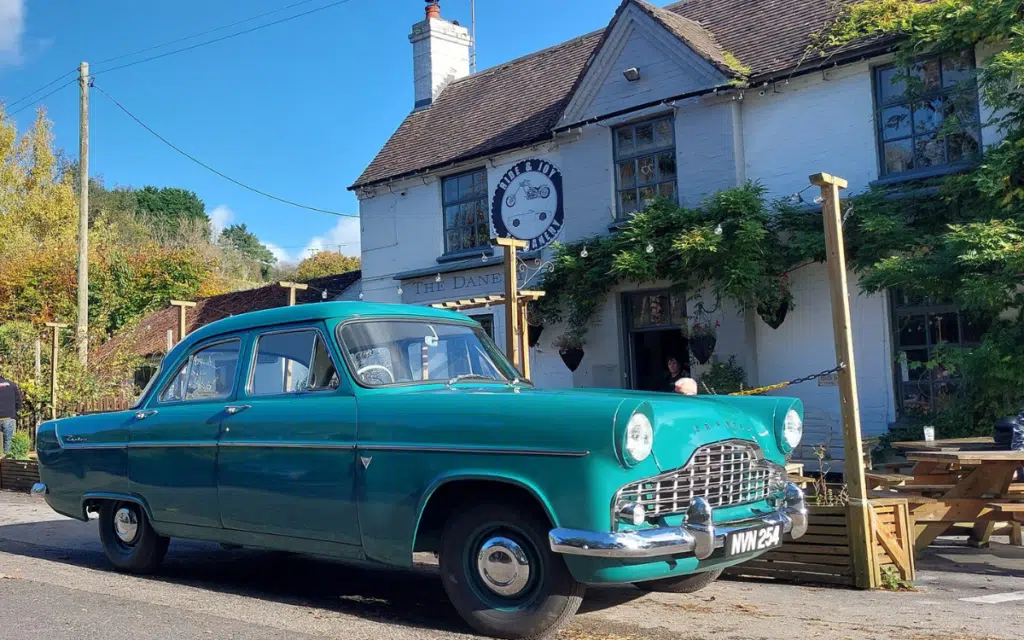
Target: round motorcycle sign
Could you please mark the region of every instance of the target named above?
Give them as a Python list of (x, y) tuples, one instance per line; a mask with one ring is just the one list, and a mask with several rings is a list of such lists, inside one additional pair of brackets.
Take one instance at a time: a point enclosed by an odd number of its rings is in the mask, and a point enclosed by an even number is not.
[(501, 178), (495, 191), (492, 203), (492, 223), (497, 237), (512, 237), (529, 242), (526, 251), (534, 251), (547, 246), (557, 237), (563, 225), (564, 217), (562, 194), (562, 177), (558, 168), (545, 160), (529, 159), (520, 162), (509, 168)]

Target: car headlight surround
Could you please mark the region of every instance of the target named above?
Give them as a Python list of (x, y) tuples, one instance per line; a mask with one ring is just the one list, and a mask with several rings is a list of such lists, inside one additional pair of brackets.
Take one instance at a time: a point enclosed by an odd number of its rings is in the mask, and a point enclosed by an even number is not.
[(788, 454), (792, 451), (800, 444), (803, 433), (803, 420), (796, 406), (791, 406), (787, 411), (782, 422), (779, 432), (778, 437), (779, 444), (783, 452)]
[(626, 426), (622, 447), (624, 461), (631, 466), (643, 461), (651, 455), (653, 449), (654, 437), (653, 425), (647, 415), (639, 411), (632, 414)]

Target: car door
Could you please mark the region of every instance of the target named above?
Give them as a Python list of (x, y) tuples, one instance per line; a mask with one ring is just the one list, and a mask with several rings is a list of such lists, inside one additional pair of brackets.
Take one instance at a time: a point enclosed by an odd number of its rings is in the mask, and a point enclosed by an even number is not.
[(137, 410), (131, 426), (128, 449), (129, 475), (133, 492), (143, 497), (149, 505), (154, 520), (165, 522), (207, 527), (221, 527), (217, 503), (217, 442), (222, 422), (239, 386), (239, 359), (243, 341), (239, 334), (221, 337), (199, 344), (181, 361), (172, 365), (177, 367), (174, 373), (147, 404)]
[(218, 490), (221, 518), (225, 528), (356, 545), (360, 544), (355, 495), (355, 446), (357, 415), (355, 398), (337, 368), (340, 360), (320, 323), (252, 332), (252, 345), (245, 381), (236, 404), (240, 409), (227, 418), (219, 441)]

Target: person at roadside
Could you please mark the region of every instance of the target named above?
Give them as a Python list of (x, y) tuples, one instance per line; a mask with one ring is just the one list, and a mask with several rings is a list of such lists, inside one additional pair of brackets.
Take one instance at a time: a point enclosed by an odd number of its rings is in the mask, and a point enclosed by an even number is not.
[(9, 452), (16, 425), (17, 415), (21, 408), (21, 399), (20, 392), (16, 384), (6, 379), (0, 373), (0, 431), (2, 431), (3, 453), (6, 457)]

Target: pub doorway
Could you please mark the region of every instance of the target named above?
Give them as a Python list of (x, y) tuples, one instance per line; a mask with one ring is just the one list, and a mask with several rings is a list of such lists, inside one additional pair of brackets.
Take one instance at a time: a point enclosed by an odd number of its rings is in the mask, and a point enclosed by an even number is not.
[(626, 338), (625, 342), (628, 353), (628, 379), (630, 388), (635, 390), (671, 392), (673, 388), (668, 366), (669, 359), (673, 358), (679, 363), (682, 376), (690, 376), (689, 352), (687, 340), (683, 330), (686, 325), (686, 298), (682, 292), (666, 290), (656, 290), (624, 294), (624, 303)]

